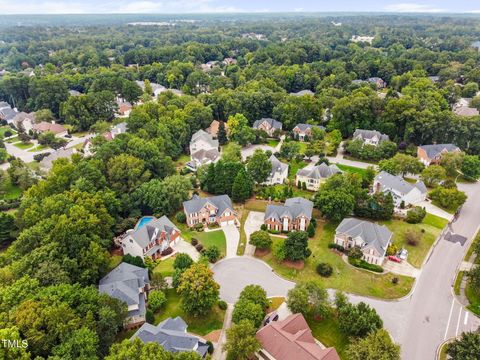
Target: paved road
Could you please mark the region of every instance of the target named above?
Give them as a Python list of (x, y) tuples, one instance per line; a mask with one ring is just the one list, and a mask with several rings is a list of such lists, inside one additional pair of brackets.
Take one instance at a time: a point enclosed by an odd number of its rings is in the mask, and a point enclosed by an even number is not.
[(259, 285), (263, 287), (267, 293), (267, 297), (281, 296), (285, 296), (289, 290), (295, 286), (295, 283), (286, 280), (276, 275), (270, 267), (262, 261), (254, 258), (244, 256), (221, 260), (213, 266), (214, 276), (215, 281), (220, 285), (220, 298), (229, 303), (234, 303), (245, 286), (252, 284)]

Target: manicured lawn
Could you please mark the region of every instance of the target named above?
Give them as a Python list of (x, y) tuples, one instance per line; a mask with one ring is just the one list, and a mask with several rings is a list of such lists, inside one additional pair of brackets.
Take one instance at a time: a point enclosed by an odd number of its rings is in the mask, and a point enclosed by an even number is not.
[(20, 198), (22, 194), (22, 190), (17, 186), (8, 181), (8, 184), (5, 186), (5, 190), (2, 192), (0, 192), (0, 199), (10, 200)]
[(454, 292), (456, 295), (460, 295), (461, 292), (460, 287), (465, 273), (462, 271), (459, 271), (455, 280), (454, 287)]
[(177, 294), (175, 289), (166, 289), (167, 302), (163, 309), (155, 314), (155, 325), (166, 319), (166, 318), (180, 316), (188, 325), (187, 331), (198, 335), (203, 336), (215, 330), (222, 329), (225, 312), (217, 307), (216, 305), (207, 316), (201, 317), (192, 317), (183, 312), (181, 308), (181, 298), (179, 294)]
[[(297, 186), (293, 186), (292, 188), (293, 192), (293, 197), (302, 197), (311, 200), (312, 198), (315, 194), (316, 193), (312, 191), (299, 189)], [(278, 184), (273, 186), (278, 192), (283, 191), (284, 185), (283, 185)]]
[(176, 256), (173, 256), (161, 261), (155, 268), (153, 271), (156, 273), (160, 273), (163, 277), (167, 277), (172, 276), (174, 272), (173, 265)]
[(240, 230), (240, 236), (239, 243), (237, 249), (237, 255), (241, 256), (244, 255), (245, 250), (247, 241), (247, 237), (244, 228), (245, 222), (248, 216), (249, 212), (249, 210), (243, 209), (241, 213), (241, 217), (240, 219), (241, 223)]
[(356, 167), (340, 164), (336, 164), (337, 167), (341, 170), (345, 172), (352, 173), (357, 173), (361, 175), (361, 176), (365, 176), (366, 172), (366, 169)]
[(13, 143), (19, 141), (18, 136), (17, 136), (10, 138), (7, 140), (5, 141), (8, 143)]
[(14, 144), (14, 146), (20, 149), (28, 149), (32, 147), (33, 145), (34, 144), (30, 142), (26, 143), (21, 142)]
[(448, 220), (445, 219), (434, 215), (429, 213), (428, 212), (425, 218), (424, 217), (423, 223), (427, 225), (430, 225), (439, 229), (443, 229), (448, 223)]
[[(48, 146), (44, 145), (37, 145), (36, 147), (32, 147), (34, 148), (27, 150), (30, 152), (34, 152), (43, 150), (48, 149)], [(83, 144), (81, 144), (82, 146), (83, 148)]]
[(6, 131), (10, 131), (13, 135), (14, 134), (18, 133), (9, 126), (1, 126), (0, 129), (0, 139), (5, 137), (5, 133)]
[[(305, 261), (305, 267), (301, 270), (291, 269), (276, 261), (271, 253), (270, 253), (261, 258), (268, 263), (278, 274), (288, 279), (296, 281), (302, 281), (315, 280), (319, 282), (326, 288), (332, 288), (356, 294), (388, 299), (394, 299), (407, 295), (413, 285), (414, 279), (409, 277), (394, 275), (390, 273), (384, 274), (374, 274), (369, 272), (354, 268), (342, 260), (341, 256), (328, 248), (328, 244), (333, 242), (336, 224), (328, 223), (318, 220), (315, 238), (309, 239), (309, 247), (313, 254)], [(330, 264), (334, 270), (332, 276), (328, 278), (322, 278), (315, 271), (316, 265), (321, 262), (325, 262)], [(277, 237), (272, 237), (273, 243), (284, 240)], [(398, 284), (393, 284), (392, 279), (397, 276), (399, 280)]]
[(468, 283), (465, 289), (465, 295), (469, 301), (471, 303), (470, 304), (467, 308), (471, 311), (478, 316), (480, 316), (480, 289), (476, 289), (469, 283)]
[(289, 166), (289, 174), (288, 178), (292, 180), (295, 180), (296, 172), (297, 174), (298, 170), (303, 168), (308, 164), (304, 161), (299, 161), (293, 160), (288, 162)]
[[(415, 224), (410, 224), (404, 221), (399, 220), (381, 221), (379, 223), (387, 226), (393, 233), (393, 243), (397, 245), (398, 247), (407, 249), (409, 253), (407, 261), (415, 267), (420, 268), (429, 250), (439, 235), (443, 227), (437, 227), (430, 224), (442, 225), (441, 218), (435, 219), (437, 216), (431, 215), (427, 218), (427, 223)], [(414, 246), (407, 244), (405, 234), (409, 231), (416, 231), (421, 236), (418, 245)]]
[(224, 232), (220, 229), (214, 231), (204, 232), (197, 232), (190, 229), (184, 224), (180, 224), (174, 220), (175, 225), (178, 227), (181, 232), (181, 236), (187, 241), (190, 242), (192, 238), (196, 238), (205, 247), (216, 245), (219, 249), (223, 258), (226, 254), (226, 240)]
[(285, 299), (284, 297), (274, 297), (269, 299), (270, 301), (270, 305), (267, 311), (267, 313), (269, 313), (276, 310), (284, 303)]
[(267, 144), (269, 146), (274, 148), (278, 145), (280, 141), (276, 139), (268, 139)]
[(245, 209), (252, 211), (255, 211), (264, 212), (268, 203), (267, 201), (263, 200), (254, 199), (250, 199), (245, 202)]
[(339, 330), (339, 324), (337, 319), (334, 314), (332, 314), (325, 318), (318, 321), (315, 320), (310, 316), (306, 319), (308, 323), (314, 337), (327, 347), (335, 347), (339, 355), (342, 359), (346, 359), (345, 355), (345, 351), (350, 342), (349, 341), (348, 337)]

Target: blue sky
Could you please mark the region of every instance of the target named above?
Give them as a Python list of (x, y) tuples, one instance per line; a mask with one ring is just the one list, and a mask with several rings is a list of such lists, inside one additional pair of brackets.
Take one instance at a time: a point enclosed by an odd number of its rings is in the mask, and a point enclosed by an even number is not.
[(357, 11), (396, 12), (414, 12), (437, 13), (447, 12), (466, 13), (480, 13), (480, 1), (474, 0), (427, 0), (399, 1), (385, 0), (381, 1), (375, 0), (288, 0), (21, 0), (0, 0), (0, 14), (49, 14), (82, 13), (208, 13), (235, 12), (331, 12), (344, 11), (353, 12)]

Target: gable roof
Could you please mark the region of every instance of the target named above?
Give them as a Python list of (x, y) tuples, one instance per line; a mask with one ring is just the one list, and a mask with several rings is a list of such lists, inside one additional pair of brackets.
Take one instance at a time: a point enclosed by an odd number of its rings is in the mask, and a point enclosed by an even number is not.
[(199, 212), (208, 202), (217, 208), (219, 214), (223, 213), (226, 209), (234, 210), (231, 200), (228, 195), (220, 195), (211, 197), (203, 198), (199, 197), (198, 195), (194, 195), (191, 200), (183, 202), (183, 205), (186, 212), (189, 213)]
[(142, 226), (135, 229), (134, 231), (129, 233), (129, 235), (141, 248), (146, 248), (151, 241), (155, 234), (157, 239), (159, 235), (164, 232), (167, 236), (168, 241), (174, 230), (179, 231), (175, 225), (164, 215), (160, 218), (155, 218), (150, 221), (146, 224)]
[[(217, 120), (213, 120), (210, 125), (206, 130), (206, 132), (213, 136), (217, 136), (219, 131), (220, 125), (221, 122)], [(222, 122), (224, 123), (225, 130), (229, 129), (226, 123), (227, 122)]]
[(274, 321), (257, 331), (256, 337), (264, 349), (277, 360), (340, 360), (339, 356), (334, 348), (330, 348), (322, 349), (317, 343), (311, 332), (309, 327), (302, 314), (293, 314), (281, 321)]
[(396, 176), (382, 170), (375, 178), (375, 182), (376, 181), (382, 185), (382, 191), (387, 191), (391, 189), (403, 194), (409, 194), (412, 190), (416, 188), (423, 193), (427, 193), (427, 189), (425, 185), (422, 181), (417, 181), (416, 185), (408, 182), (401, 176)]
[(358, 137), (362, 138), (363, 140), (368, 139), (373, 139), (371, 138), (376, 137), (381, 141), (387, 141), (389, 140), (389, 136), (378, 131), (374, 130), (373, 130), (356, 129), (353, 135), (354, 139)]
[(282, 123), (274, 119), (270, 118), (263, 118), (259, 120), (254, 121), (253, 128), (258, 128), (262, 123), (266, 122), (271, 128), (278, 129), (282, 129)]
[(137, 266), (123, 262), (119, 265), (99, 281), (99, 292), (103, 293), (127, 303), (127, 306), (137, 305), (139, 309), (129, 311), (129, 316), (142, 315), (146, 313), (145, 306), (145, 296), (139, 290), (149, 283), (148, 270)]
[(303, 90), (296, 92), (292, 92), (288, 95), (296, 96), (300, 96), (309, 95), (314, 96), (315, 94), (315, 93), (308, 89), (304, 90)]
[(353, 238), (360, 237), (364, 242), (366, 247), (372, 247), (376, 249), (379, 254), (384, 255), (392, 237), (392, 232), (384, 225), (381, 226), (375, 223), (354, 218), (346, 218), (337, 226), (336, 233), (346, 234)]
[(172, 352), (193, 351), (197, 351), (202, 357), (206, 354), (208, 347), (205, 343), (201, 342), (198, 337), (192, 335), (187, 333), (187, 325), (183, 319), (177, 316), (176, 318), (168, 318), (155, 326), (145, 322), (130, 339), (139, 338), (143, 343), (155, 342), (162, 346), (166, 350)]
[(275, 218), (273, 219), (279, 220), (284, 217), (287, 217), (292, 219), (296, 218), (300, 216), (306, 216), (309, 220), (312, 216), (313, 204), (314, 203), (306, 199), (299, 197), (287, 199), (284, 205), (277, 205), (269, 204), (266, 209), (264, 219)]
[(193, 134), (191, 139), (190, 144), (192, 144), (198, 141), (202, 140), (206, 142), (211, 148), (218, 148), (219, 144), (218, 140), (213, 139), (212, 135), (201, 129), (199, 130)]
[(294, 128), (294, 129), (297, 128), (302, 132), (304, 132), (308, 130), (309, 129), (313, 128), (317, 128), (321, 130), (325, 130), (325, 128), (324, 126), (299, 123)]
[(269, 159), (270, 162), (272, 166), (272, 169), (271, 174), (274, 174), (278, 172), (282, 173), (283, 172), (287, 169), (288, 169), (288, 165), (283, 163), (275, 157), (276, 156), (272, 154)]
[(43, 132), (51, 132), (55, 134), (61, 133), (67, 131), (66, 128), (59, 124), (42, 121), (42, 122), (34, 124), (33, 125), (33, 129), (34, 131)]
[(341, 171), (335, 164), (329, 165), (323, 163), (314, 167), (308, 166), (299, 170), (297, 173), (297, 175), (303, 176), (314, 179), (319, 179), (328, 178), (338, 173), (341, 173)]
[(445, 150), (448, 152), (453, 152), (459, 150), (459, 149), (456, 145), (452, 144), (434, 144), (432, 145), (420, 145), (419, 147), (425, 151), (428, 157), (428, 158), (433, 159), (443, 151)]
[(61, 158), (70, 158), (73, 154), (77, 153), (75, 148), (71, 148), (65, 149), (66, 148), (62, 148), (52, 152), (47, 156), (40, 161), (40, 167), (44, 168), (45, 169), (50, 169), (52, 166), (54, 161)]
[(9, 108), (11, 108), (10, 104), (4, 101), (0, 101), (0, 109)]
[(207, 160), (214, 161), (218, 158), (220, 154), (217, 148), (213, 148), (207, 150), (203, 149), (199, 150), (192, 154), (191, 155), (192, 159), (194, 159), (200, 162), (203, 162), (203, 160)]
[(17, 114), (17, 112), (11, 108), (10, 107), (0, 108), (0, 117), (6, 120), (10, 120), (14, 119)]

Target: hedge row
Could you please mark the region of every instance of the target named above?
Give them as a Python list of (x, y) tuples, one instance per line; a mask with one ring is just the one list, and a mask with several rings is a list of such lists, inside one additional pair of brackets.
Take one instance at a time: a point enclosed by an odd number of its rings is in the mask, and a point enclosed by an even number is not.
[(368, 270), (379, 273), (383, 273), (383, 269), (380, 265), (371, 264), (362, 259), (358, 259), (350, 258), (350, 256), (348, 260), (351, 265), (352, 265), (356, 267)]

